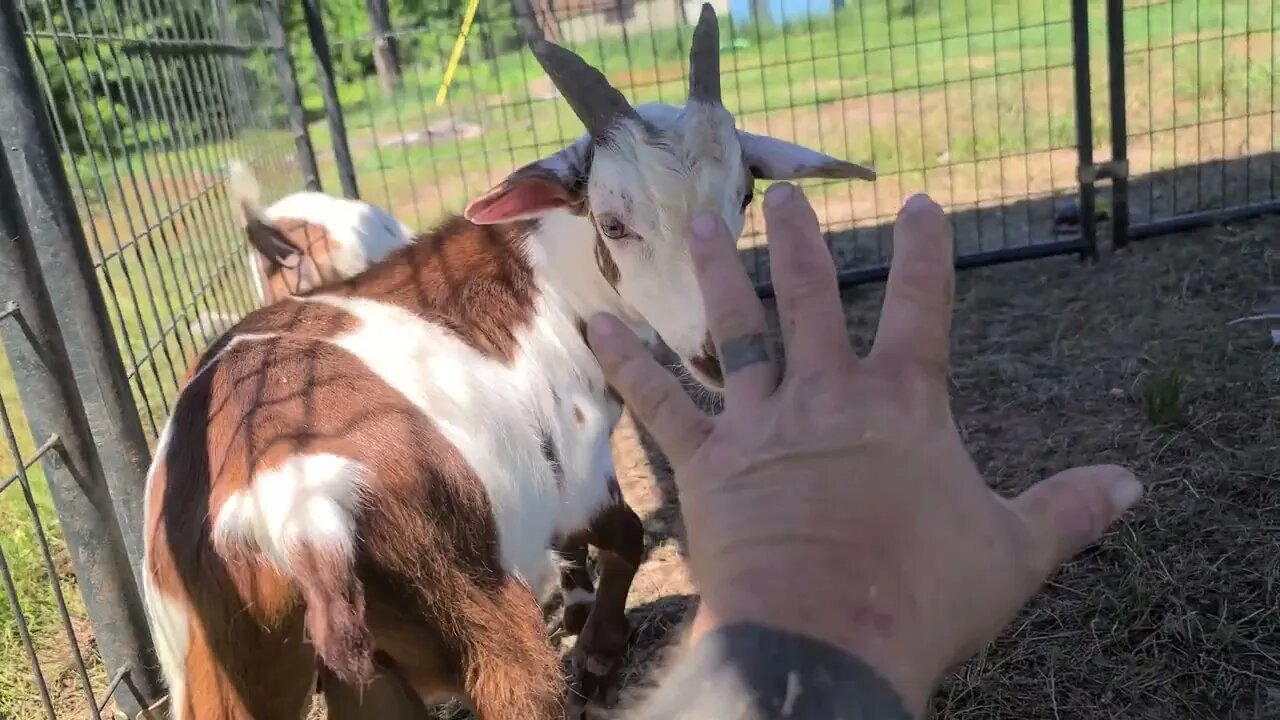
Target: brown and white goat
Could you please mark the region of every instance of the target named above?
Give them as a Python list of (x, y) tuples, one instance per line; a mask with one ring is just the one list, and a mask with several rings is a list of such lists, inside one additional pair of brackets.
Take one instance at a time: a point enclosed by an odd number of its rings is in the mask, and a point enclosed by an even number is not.
[(565, 680), (544, 630), (537, 595), (557, 577), (556, 539), (580, 537), (600, 550), (599, 582), (578, 641), (582, 686), (602, 691), (613, 682), (629, 636), (624, 603), (643, 552), (642, 523), (621, 499), (608, 439), (621, 410), (582, 334), (586, 318), (603, 310), (660, 335), (699, 380), (714, 390), (722, 383), (684, 233), (693, 212), (718, 211), (736, 235), (741, 232), (754, 178), (873, 177), (871, 171), (789, 143), (741, 132), (720, 101), (716, 18), (706, 5), (693, 40), (690, 101), (683, 107), (633, 106), (598, 72), (568, 50), (540, 42), (534, 53), (589, 131), (578, 142), (513, 174), (450, 220), (355, 277), (280, 300), (247, 316), (207, 350), (176, 402), (147, 478), (146, 606), (176, 718), (299, 718), (319, 665), (330, 707), (363, 714), (361, 691), (372, 678), (391, 675), (426, 702), (448, 695), (466, 699), (481, 720), (545, 720), (564, 716)]
[[(352, 277), (413, 240), (414, 233), (383, 209), (366, 202), (310, 191), (292, 193), (265, 207), (260, 202), (260, 187), (250, 168), (244, 163), (234, 159), (228, 167), (228, 191), (231, 207), (249, 244), (246, 258), (256, 303), (264, 306), (287, 296), (314, 289), (325, 283)], [(223, 313), (201, 313), (192, 331), (203, 339), (212, 339), (235, 321)]]

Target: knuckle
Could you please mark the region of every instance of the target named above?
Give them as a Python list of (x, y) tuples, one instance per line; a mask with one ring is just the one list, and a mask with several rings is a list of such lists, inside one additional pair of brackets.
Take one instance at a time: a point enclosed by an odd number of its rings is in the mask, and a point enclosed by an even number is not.
[(1092, 486), (1081, 484), (1071, 485), (1063, 504), (1065, 512), (1071, 514), (1065, 523), (1067, 532), (1071, 538), (1074, 548), (1082, 547), (1102, 535), (1108, 525), (1109, 515), (1109, 504), (1105, 497)]
[(631, 396), (632, 402), (640, 403), (652, 395), (654, 391), (646, 363), (646, 358), (630, 356), (620, 360), (619, 364), (615, 368), (615, 385), (621, 394)]
[(638, 378), (632, 390), (631, 397), (626, 399), (648, 419), (659, 422), (670, 422), (674, 411), (670, 389), (663, 383), (657, 381), (647, 374), (643, 377)]

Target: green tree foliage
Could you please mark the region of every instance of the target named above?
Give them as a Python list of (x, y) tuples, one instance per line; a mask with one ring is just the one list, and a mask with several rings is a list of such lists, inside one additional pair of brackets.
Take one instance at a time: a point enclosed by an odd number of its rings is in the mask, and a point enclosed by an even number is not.
[[(260, 113), (264, 122), (282, 123), (285, 112), (279, 93), (279, 80), (259, 0), (23, 0), (29, 42), (48, 94), (48, 107), (62, 130), (64, 149), (74, 155), (117, 153), (178, 139), (184, 144), (204, 142), (238, 131), (247, 113)], [(421, 72), (438, 72), (446, 63), (468, 0), (391, 0), (391, 18), (401, 64)], [(324, 0), (322, 7), (338, 84), (350, 84), (375, 74), (371, 27), (364, 0)], [(509, 0), (482, 0), (467, 44), (485, 57), (517, 48), (519, 35)], [(279, 1), (300, 87), (311, 111), (319, 110), (317, 69), (299, 2)], [(229, 53), (218, 45), (249, 45), (247, 52)], [(200, 47), (183, 42), (195, 39), (206, 44)]]
[(180, 138), (185, 142), (205, 142), (227, 125), (226, 113), (230, 104), (221, 100), (222, 95), (237, 95), (219, 66), (227, 57), (179, 45), (176, 41), (194, 38), (207, 41), (220, 40), (216, 13), (184, 3), (157, 8), (117, 2), (91, 3), (80, 1), (63, 3), (25, 3), (28, 43), (47, 94), (47, 106), (59, 127), (64, 149), (75, 155), (124, 151)]

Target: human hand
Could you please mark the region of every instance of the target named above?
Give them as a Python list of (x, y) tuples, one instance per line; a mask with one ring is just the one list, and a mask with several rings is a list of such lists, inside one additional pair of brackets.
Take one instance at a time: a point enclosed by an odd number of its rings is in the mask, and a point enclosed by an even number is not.
[(711, 215), (694, 219), (691, 246), (712, 332), (725, 373), (724, 412), (713, 418), (703, 414), (627, 328), (607, 314), (591, 319), (588, 337), (611, 383), (664, 451), (673, 465), (686, 525), (691, 569), (702, 598), (690, 641), (721, 625), (751, 622), (813, 636), (841, 646), (866, 661), (899, 691), (911, 712), (920, 716), (943, 674), (991, 641), (1060, 564), (1094, 541), (1141, 495), (1142, 485), (1124, 468), (1104, 465), (1069, 469), (1008, 500), (989, 489), (962, 444), (950, 411), (948, 349), (954, 282), (951, 229), (941, 209), (923, 194), (908, 199), (895, 225), (893, 257), (876, 342), (866, 358), (855, 355), (848, 341), (836, 274), (811, 207), (797, 188), (778, 182), (765, 195), (765, 211), (772, 273), (786, 357), (784, 370), (769, 358), (765, 315), (722, 222)]

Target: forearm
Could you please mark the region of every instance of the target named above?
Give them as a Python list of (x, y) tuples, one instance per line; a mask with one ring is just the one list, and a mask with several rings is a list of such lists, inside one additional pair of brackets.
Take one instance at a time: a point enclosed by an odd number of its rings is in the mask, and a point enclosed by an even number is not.
[(770, 720), (785, 718), (799, 720), (911, 720), (898, 693), (868, 665), (851, 654), (832, 645), (798, 634), (744, 622), (711, 630), (682, 658), (633, 720)]

